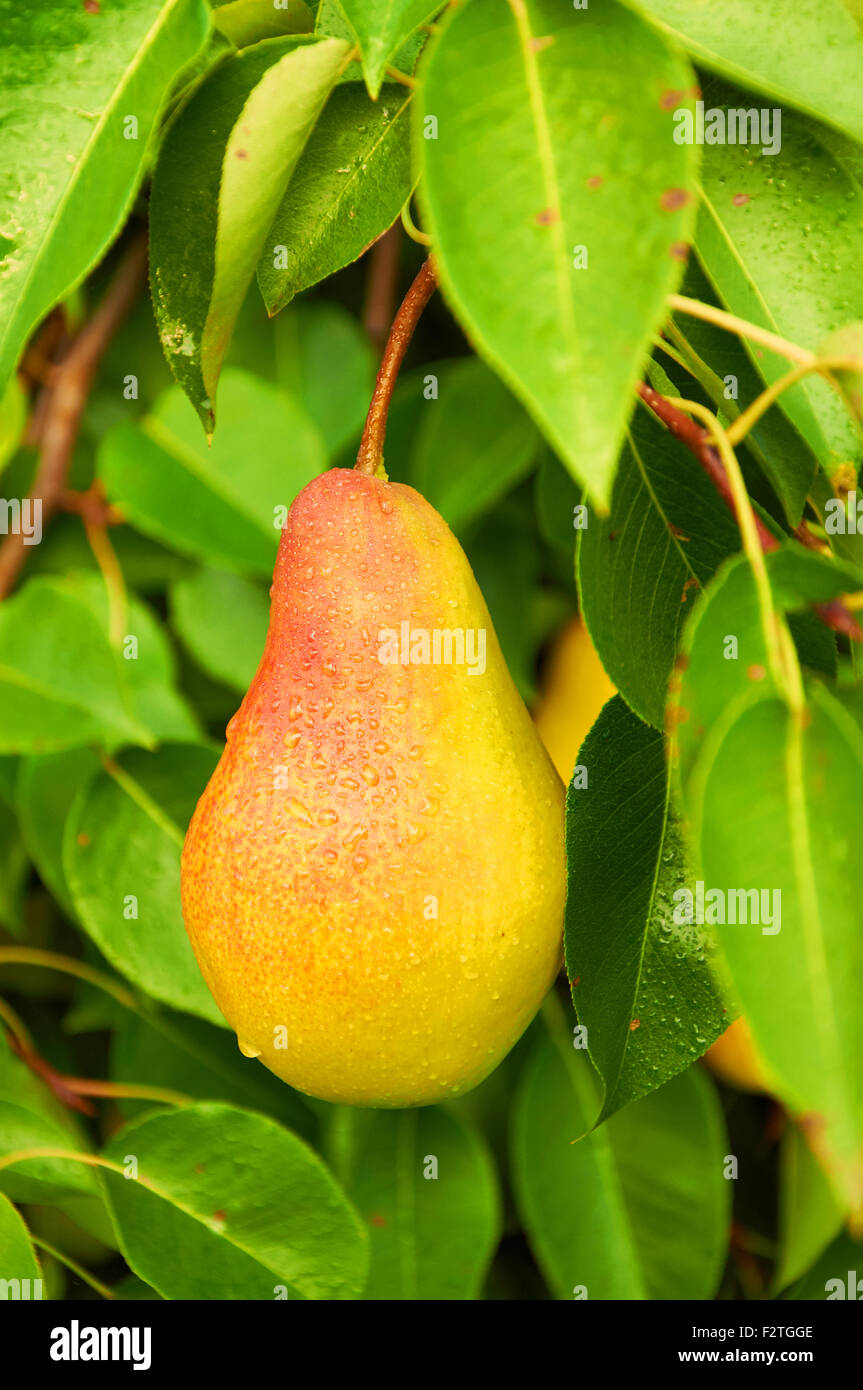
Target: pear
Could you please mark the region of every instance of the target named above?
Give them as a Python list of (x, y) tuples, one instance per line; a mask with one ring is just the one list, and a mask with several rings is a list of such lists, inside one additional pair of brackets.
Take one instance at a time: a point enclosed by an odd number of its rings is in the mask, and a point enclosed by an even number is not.
[(333, 1102), (386, 1107), (432, 1104), (471, 1089), (493, 1069), (529, 1024), (560, 967), (565, 885), (563, 788), (507, 671), (483, 598), (460, 545), (436, 511), (413, 488), (356, 471), (333, 469), (311, 482), (294, 500), (282, 534), (271, 592), (270, 626), (260, 667), (228, 730), (226, 748), (191, 820), (181, 860), (185, 923), (205, 980), (244, 1051), (302, 1092)]
[(704, 1055), (704, 1062), (719, 1080), (737, 1090), (756, 1093), (769, 1092), (771, 1088), (761, 1058), (757, 1051), (750, 1027), (745, 1017), (738, 1017), (712, 1045)]
[(617, 693), (601, 662), (581, 616), (570, 620), (557, 637), (549, 656), (541, 695), (534, 712), (537, 730), (561, 777), (568, 783), (572, 775), (580, 748), (605, 703)]

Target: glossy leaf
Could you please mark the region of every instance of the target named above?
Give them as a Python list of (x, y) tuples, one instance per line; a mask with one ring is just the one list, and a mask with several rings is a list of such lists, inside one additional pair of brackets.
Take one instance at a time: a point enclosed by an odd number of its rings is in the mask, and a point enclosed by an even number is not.
[[(199, 1104), (172, 1112), (151, 1115), (125, 1128), (105, 1150), (105, 1157), (122, 1166), (131, 1154), (137, 1161), (137, 1178), (105, 1172), (104, 1180), (123, 1251), (132, 1270), (167, 1299), (351, 1299), (361, 1291), (367, 1264), (367, 1242), (357, 1215), (319, 1158), (301, 1140), (263, 1116), (222, 1104)], [(164, 1258), (169, 1249), (183, 1250), (183, 1260)]]
[(0, 84), (7, 95), (0, 137), (0, 200), (4, 209), (0, 230), (0, 393), (5, 388), (29, 335), (47, 312), (83, 280), (119, 232), (143, 175), (157, 121), (176, 75), (203, 45), (208, 29), (208, 7), (200, 0), (115, 0), (99, 12), (82, 5), (70, 8), (66, 0), (41, 0), (35, 7), (1, 0), (0, 27), (5, 36), (0, 67)]
[(694, 4), (689, 0), (638, 0), (639, 7), (654, 18), (669, 37), (683, 45), (697, 63), (740, 85), (760, 92), (785, 105), (790, 105), (863, 139), (863, 116), (857, 96), (863, 77), (863, 37), (840, 0), (796, 0), (792, 23), (788, 23), (788, 8), (783, 0), (762, 0), (755, 6), (748, 0), (723, 0), (722, 5)]
[(417, 1110), (388, 1111), (341, 1108), (335, 1120), (337, 1169), (370, 1234), (371, 1266), (364, 1299), (377, 1301), (476, 1299), (498, 1238), (500, 1216), (497, 1183), (490, 1157), (479, 1137), (448, 1109), (436, 1106)]
[[(753, 151), (742, 145), (706, 146), (702, 172), (703, 191), (696, 236), (699, 256), (720, 297), (733, 312), (811, 350), (841, 324), (863, 317), (863, 292), (855, 276), (847, 273), (863, 253), (863, 191), (834, 156), (818, 141), (816, 129), (785, 112), (782, 128), (782, 149), (776, 156), (753, 158)], [(840, 397), (822, 379), (810, 376), (781, 396), (782, 407), (827, 471), (860, 453), (860, 441)], [(788, 371), (788, 360), (768, 350), (748, 345), (760, 373), (770, 383)], [(715, 107), (747, 105), (741, 94), (715, 85), (707, 87), (704, 100)]]
[(559, 1299), (709, 1299), (716, 1292), (725, 1258), (731, 1189), (721, 1170), (727, 1142), (716, 1092), (700, 1070), (694, 1067), (584, 1137), (598, 1110), (600, 1094), (585, 1054), (574, 1050), (565, 1034), (539, 1027), (533, 1052), (525, 1066), (516, 1100), (512, 1138), (513, 1177), (518, 1208), (533, 1251), (554, 1296)]
[(171, 368), (210, 433), (214, 424), (216, 388), (233, 327), (287, 184), (348, 52), (348, 43), (337, 39), (268, 39), (225, 59), (200, 87), (166, 135), (154, 176), (151, 203), (151, 271), (154, 303), (160, 335)]
[(621, 457), (608, 517), (589, 514), (587, 527), (578, 533), (578, 585), (583, 615), (595, 647), (612, 681), (635, 712), (657, 728), (662, 728), (667, 688), (681, 632), (699, 590), (725, 556), (739, 549), (739, 534), (733, 518), (686, 448), (639, 406), (634, 416)]
[(195, 745), (167, 745), (153, 755), (126, 754), (112, 771), (102, 770), (83, 786), (68, 816), (64, 833), (63, 866), (77, 915), (105, 957), (130, 980), (161, 1001), (224, 1026), (224, 1022), (202, 978), (185, 930), (180, 907), (180, 852), (185, 831), (195, 805), (218, 759), (215, 750)]
[(700, 1056), (728, 1025), (728, 1007), (711, 969), (715, 944), (705, 927), (676, 925), (673, 892), (692, 878), (683, 836), (672, 807), (663, 736), (635, 718), (618, 695), (606, 705), (579, 752), (578, 765), (586, 770), (587, 787), (572, 781), (567, 794), (567, 858), (569, 883), (566, 912), (566, 963), (579, 1023), (586, 1028), (588, 1050), (605, 1087), (601, 1120), (663, 1084)]
[(258, 282), (269, 313), (274, 315), (299, 293), (357, 259), (396, 219), (412, 187), (409, 114), (412, 94), (399, 85), (386, 85), (375, 103), (358, 84), (346, 83), (335, 89), (307, 142), (273, 221), (258, 268)]
[[(680, 313), (676, 318), (676, 326), (685, 337), (687, 345), (709, 368), (709, 374), (701, 376), (700, 383), (726, 420), (732, 420), (764, 390), (764, 381), (741, 339), (710, 322)], [(782, 409), (774, 408), (766, 412), (746, 434), (745, 450), (758, 462), (784, 508), (786, 520), (792, 527), (799, 524), (807, 496), (812, 488), (817, 461), (811, 448)], [(716, 297), (696, 258), (691, 257), (687, 267), (681, 292), (702, 302), (713, 303)]]
[(399, 0), (398, 4), (390, 0), (337, 0), (338, 5), (356, 37), (361, 51), (364, 75), (371, 97), (378, 98), (388, 62), (422, 24), (431, 20), (441, 7), (440, 0)]
[[(858, 998), (863, 959), (859, 898), (854, 885), (853, 848), (863, 831), (863, 733), (854, 719), (820, 681), (810, 684), (803, 718), (788, 708), (773, 684), (751, 575), (739, 560), (722, 573), (701, 602), (686, 643), (687, 660), (673, 705), (683, 795), (704, 888), (718, 893), (722, 910), (715, 928), (737, 995), (777, 1094), (792, 1111), (804, 1117), (808, 1137), (840, 1199), (857, 1212), (863, 1209), (863, 1029)], [(820, 588), (819, 598), (848, 584), (840, 566), (816, 555), (785, 549), (769, 568), (778, 604), (785, 607)], [(738, 638), (738, 656), (727, 660), (729, 634)], [(745, 910), (745, 923), (737, 923), (738, 901)]]
[(495, 0), (475, 0), (454, 10), (441, 35), (430, 41), (416, 116), (417, 141), (426, 170), (420, 193), (445, 295), (475, 346), (526, 404), (557, 452), (598, 504), (606, 508), (634, 387), (651, 336), (663, 317), (665, 297), (680, 278), (694, 207), (695, 150), (674, 142), (667, 95), (693, 86), (691, 70), (646, 22), (616, 2), (588, 14), (549, 0), (502, 4)]
[(99, 453), (99, 471), (109, 495), (134, 525), (148, 535), (207, 563), (267, 576), (271, 575), (277, 549), (280, 521), (297, 492), (325, 467), (323, 440), (302, 409), (285, 394), (246, 373), (232, 368), (224, 377), (219, 432), (209, 447), (179, 387), (164, 393), (140, 426), (124, 422), (107, 433)]

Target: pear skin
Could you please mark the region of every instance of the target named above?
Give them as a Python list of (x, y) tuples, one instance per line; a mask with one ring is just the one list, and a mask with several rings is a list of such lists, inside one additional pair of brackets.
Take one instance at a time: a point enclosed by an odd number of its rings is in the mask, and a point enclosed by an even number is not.
[[(226, 748), (191, 820), (182, 856), (182, 898), (186, 926), (205, 980), (244, 1050), (302, 1092), (330, 1101), (386, 1107), (432, 1104), (472, 1088), (494, 1068), (529, 1024), (559, 969), (565, 892), (564, 790), (508, 673), (486, 608), (467, 559), (442, 517), (412, 488), (353, 471), (333, 469), (312, 481), (294, 500), (282, 534), (272, 587), (270, 625), (261, 664), (228, 730)], [(435, 664), (433, 635), (460, 631), (468, 638), (462, 662), (442, 637)]]

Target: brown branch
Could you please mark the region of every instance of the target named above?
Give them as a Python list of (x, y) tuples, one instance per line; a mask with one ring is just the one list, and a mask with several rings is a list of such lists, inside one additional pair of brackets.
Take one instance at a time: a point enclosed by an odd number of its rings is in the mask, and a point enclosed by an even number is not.
[(358, 472), (374, 475), (383, 461), (383, 446), (389, 407), (399, 370), (419, 319), (438, 283), (430, 256), (424, 263), (411, 285), (393, 321), (380, 366), (355, 466)]
[(14, 1052), (35, 1075), (48, 1086), (57, 1100), (66, 1107), (88, 1116), (94, 1116), (96, 1112), (95, 1106), (78, 1094), (70, 1082), (74, 1082), (74, 1078), (68, 1078), (58, 1071), (48, 1062), (37, 1053), (24, 1047), (18, 1039), (9, 1033), (7, 1039)]
[[(675, 437), (679, 439), (693, 454), (731, 511), (736, 516), (731, 488), (723, 462), (707, 431), (645, 382), (637, 384), (638, 395)], [(849, 609), (839, 599), (814, 606), (815, 612), (825, 625), (855, 641), (863, 641), (863, 630)], [(781, 542), (756, 514), (755, 521), (762, 550), (767, 553), (778, 549)], [(821, 549), (815, 538), (807, 531), (805, 536), (800, 532), (806, 529), (804, 522), (794, 533), (795, 537), (810, 548)]]
[[(40, 461), (30, 497), (40, 502), (43, 527), (60, 505), (82, 416), (99, 363), (111, 339), (134, 302), (145, 281), (147, 253), (146, 239), (143, 233), (130, 244), (101, 303), (73, 341), (62, 360), (51, 373), (44, 406), (37, 406), (41, 447)], [(27, 557), (23, 534), (8, 534), (0, 547), (0, 599), (9, 594)]]

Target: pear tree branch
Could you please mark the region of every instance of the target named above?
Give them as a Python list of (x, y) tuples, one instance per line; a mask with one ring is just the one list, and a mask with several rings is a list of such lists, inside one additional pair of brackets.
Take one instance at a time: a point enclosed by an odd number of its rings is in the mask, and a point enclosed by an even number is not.
[[(661, 395), (645, 382), (639, 382), (637, 392), (644, 403), (693, 454), (731, 511), (736, 516), (735, 502), (732, 487), (723, 461), (709, 431), (698, 424), (665, 397)], [(863, 631), (850, 609), (839, 599), (814, 606), (816, 613), (825, 625), (855, 641), (863, 642)], [(762, 551), (767, 553), (778, 548), (781, 542), (756, 514), (754, 518), (757, 535)], [(810, 548), (820, 548), (803, 523), (795, 532), (795, 537)]]
[[(41, 446), (40, 459), (30, 498), (41, 503), (43, 526), (61, 504), (81, 419), (98, 366), (112, 338), (134, 303), (146, 279), (147, 247), (145, 234), (141, 234), (132, 241), (122, 259), (103, 299), (71, 344), (63, 359), (50, 373), (45, 386), (46, 395), (36, 408)], [(0, 600), (10, 592), (27, 557), (28, 549), (21, 533), (9, 533), (0, 546)]]

